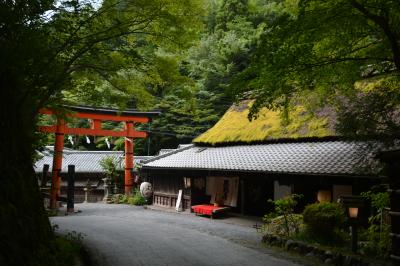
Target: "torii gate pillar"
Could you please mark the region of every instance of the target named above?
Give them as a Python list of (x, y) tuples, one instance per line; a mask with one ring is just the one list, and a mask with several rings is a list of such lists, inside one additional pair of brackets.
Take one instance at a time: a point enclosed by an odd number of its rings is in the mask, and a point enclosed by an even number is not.
[[(126, 137), (125, 140), (125, 194), (131, 194), (134, 183), (133, 180), (132, 172), (134, 165), (134, 140), (135, 139)], [(127, 131), (129, 136), (134, 129), (133, 126), (133, 122), (126, 122), (125, 125), (126, 133)]]
[(64, 145), (64, 119), (57, 119), (57, 122), (55, 136), (54, 153), (53, 157), (52, 176), (52, 181), (50, 201), (50, 209), (54, 209), (58, 208), (57, 204), (57, 200), (60, 195), (60, 185), (61, 181), (60, 174), (62, 167), (62, 156)]

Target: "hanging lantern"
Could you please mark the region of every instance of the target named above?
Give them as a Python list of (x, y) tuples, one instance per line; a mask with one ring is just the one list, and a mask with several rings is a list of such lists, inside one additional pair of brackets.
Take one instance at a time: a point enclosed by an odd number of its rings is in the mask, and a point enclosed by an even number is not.
[(318, 202), (330, 202), (332, 198), (331, 193), (331, 191), (327, 190), (319, 190), (317, 194), (317, 198)]

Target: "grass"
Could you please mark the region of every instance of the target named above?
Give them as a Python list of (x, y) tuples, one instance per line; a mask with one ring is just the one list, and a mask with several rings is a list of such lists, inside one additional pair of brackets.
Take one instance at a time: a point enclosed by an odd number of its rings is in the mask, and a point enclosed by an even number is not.
[(78, 242), (74, 241), (63, 236), (56, 236), (56, 244), (58, 252), (57, 255), (57, 259), (58, 265), (63, 265), (67, 266), (72, 265), (76, 265), (76, 261), (81, 257), (83, 248), (82, 244)]

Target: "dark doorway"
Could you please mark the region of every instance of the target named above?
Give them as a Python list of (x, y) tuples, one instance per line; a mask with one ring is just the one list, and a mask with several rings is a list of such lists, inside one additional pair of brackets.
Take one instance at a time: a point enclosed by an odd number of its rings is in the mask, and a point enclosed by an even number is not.
[[(272, 206), (268, 201), (269, 199), (273, 199), (273, 182), (268, 180), (264, 178), (247, 178), (243, 180), (243, 186), (240, 187), (241, 190), (244, 186), (244, 214), (248, 215), (259, 216), (263, 216), (270, 211)], [(239, 195), (243, 195), (241, 192)]]

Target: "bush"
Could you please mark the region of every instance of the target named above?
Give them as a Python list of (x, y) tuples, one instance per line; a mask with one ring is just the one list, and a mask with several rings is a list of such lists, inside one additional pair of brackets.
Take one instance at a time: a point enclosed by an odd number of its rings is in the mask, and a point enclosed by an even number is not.
[(265, 231), (273, 231), (280, 232), (279, 234), (283, 235), (287, 237), (298, 234), (301, 223), (301, 218), (295, 215), (294, 214), (294, 209), (298, 203), (298, 199), (302, 198), (303, 195), (292, 194), (282, 199), (274, 200), (269, 200), (269, 202), (274, 204), (275, 211), (265, 215), (263, 219), (265, 223), (264, 228)]
[(344, 226), (346, 219), (346, 217), (342, 206), (336, 203), (323, 202), (321, 203), (316, 203), (307, 205), (303, 212), (303, 220), (309, 232), (323, 236), (330, 237), (334, 236), (336, 230)]
[(145, 205), (147, 203), (146, 199), (142, 196), (138, 188), (134, 190), (134, 194), (133, 196), (128, 198), (128, 203), (132, 205), (139, 205), (137, 206)]
[(391, 241), (390, 232), (391, 230), (390, 225), (384, 223), (383, 219), (385, 207), (386, 208), (390, 206), (389, 195), (386, 191), (384, 192), (375, 192), (370, 191), (361, 193), (364, 198), (370, 201), (372, 210), (371, 215), (368, 220), (369, 225), (366, 231), (361, 234), (361, 238), (365, 238), (367, 240), (361, 249), (364, 254), (368, 254), (371, 256), (386, 258), (389, 256), (391, 245)]
[[(265, 220), (266, 223), (263, 227), (263, 231), (268, 234), (271, 234), (281, 236), (289, 236), (296, 235), (302, 227), (302, 215), (300, 214), (289, 214), (287, 217), (287, 221), (283, 215), (273, 218)], [(286, 222), (290, 220), (290, 223)]]
[(123, 194), (115, 194), (111, 196), (112, 203), (119, 204), (124, 203), (128, 203), (128, 196), (127, 196)]

